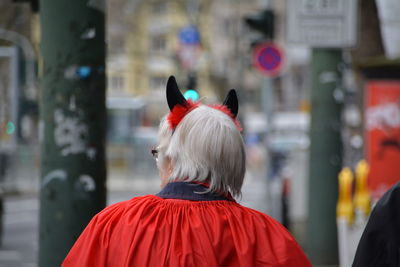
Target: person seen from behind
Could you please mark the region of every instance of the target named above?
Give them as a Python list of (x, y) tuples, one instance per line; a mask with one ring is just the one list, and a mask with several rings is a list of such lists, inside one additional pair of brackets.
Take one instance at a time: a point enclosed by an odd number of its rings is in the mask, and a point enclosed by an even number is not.
[(288, 231), (280, 224), (269, 216), (238, 204), (234, 199), (240, 196), (245, 172), (245, 150), (240, 125), (237, 119), (238, 101), (235, 90), (231, 90), (222, 105), (205, 105), (185, 99), (178, 88), (175, 78), (171, 76), (168, 81), (166, 91), (167, 100), (170, 111), (160, 122), (158, 146), (152, 152), (156, 160), (160, 176), (162, 189), (158, 194), (138, 197), (109, 206), (94, 217), (76, 242), (63, 262), (63, 267), (91, 266), (129, 267), (127, 266), (160, 267), (198, 266), (203, 267), (241, 267), (264, 266), (306, 267), (312, 266), (300, 247)]

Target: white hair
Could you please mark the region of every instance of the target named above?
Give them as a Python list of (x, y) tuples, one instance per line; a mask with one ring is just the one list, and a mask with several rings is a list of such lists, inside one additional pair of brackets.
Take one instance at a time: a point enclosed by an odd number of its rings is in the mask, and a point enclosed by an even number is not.
[(226, 114), (219, 110), (203, 105), (201, 105), (188, 113), (172, 132), (165, 116), (160, 123), (159, 136), (159, 155), (158, 168), (164, 168), (162, 160), (169, 156), (172, 164), (172, 174), (168, 179), (169, 182), (176, 181), (190, 181), (205, 182), (209, 184), (209, 192), (230, 193), (234, 196), (240, 196), (245, 172), (245, 152), (243, 140), (241, 135), (232, 119)]

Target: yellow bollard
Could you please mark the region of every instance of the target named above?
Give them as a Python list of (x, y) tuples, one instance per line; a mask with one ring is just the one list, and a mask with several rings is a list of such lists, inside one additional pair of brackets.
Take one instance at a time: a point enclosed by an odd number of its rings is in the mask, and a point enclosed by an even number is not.
[(366, 218), (369, 214), (371, 209), (371, 199), (370, 194), (368, 189), (367, 180), (369, 171), (369, 167), (368, 163), (364, 160), (362, 160), (357, 164), (356, 169), (356, 188), (355, 192), (354, 199), (355, 208), (361, 211)]
[(354, 220), (354, 207), (352, 199), (352, 195), (353, 173), (348, 167), (342, 169), (342, 170), (339, 174), (339, 197), (337, 205), (337, 218), (345, 218), (348, 224), (352, 224)]

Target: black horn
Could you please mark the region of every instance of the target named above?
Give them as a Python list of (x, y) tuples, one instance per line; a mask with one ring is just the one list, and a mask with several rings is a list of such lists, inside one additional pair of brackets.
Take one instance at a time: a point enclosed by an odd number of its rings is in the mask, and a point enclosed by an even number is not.
[(185, 106), (188, 104), (186, 100), (180, 91), (177, 84), (176, 80), (174, 76), (170, 76), (167, 83), (166, 91), (166, 95), (169, 108), (172, 112), (172, 110), (176, 105), (180, 105)]
[(239, 107), (238, 106), (238, 100), (236, 92), (234, 89), (231, 89), (228, 94), (223, 103), (223, 105), (224, 105), (229, 108), (229, 109), (234, 116), (235, 117), (237, 116)]

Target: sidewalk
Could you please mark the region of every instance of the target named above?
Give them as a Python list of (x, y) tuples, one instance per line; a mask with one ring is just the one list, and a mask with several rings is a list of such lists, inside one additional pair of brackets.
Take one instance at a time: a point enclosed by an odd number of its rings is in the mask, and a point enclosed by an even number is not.
[[(37, 267), (38, 247), (39, 209), (39, 198), (38, 193), (34, 193), (30, 192), (21, 194), (9, 195), (4, 198), (4, 207), (5, 211), (4, 218), (4, 228), (2, 245), (0, 248), (0, 267)], [(131, 197), (157, 192), (158, 190), (158, 184), (152, 183), (147, 184), (146, 181), (140, 181), (135, 183), (131, 183), (122, 187), (123, 183), (111, 183), (113, 189), (108, 191), (108, 205), (121, 201), (130, 199)]]

